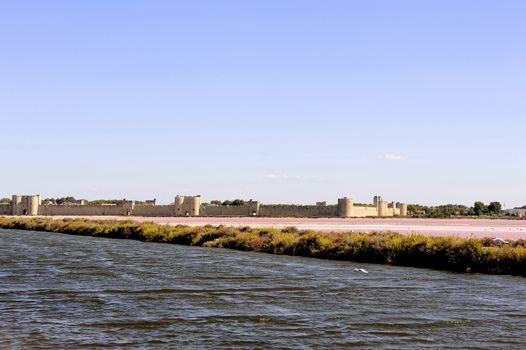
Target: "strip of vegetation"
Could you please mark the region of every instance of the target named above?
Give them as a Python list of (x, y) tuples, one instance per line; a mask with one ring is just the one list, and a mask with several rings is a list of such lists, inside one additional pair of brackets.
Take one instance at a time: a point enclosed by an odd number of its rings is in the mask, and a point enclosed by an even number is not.
[(507, 244), (489, 239), (465, 239), (454, 237), (434, 237), (416, 234), (404, 235), (393, 233), (331, 233), (308, 231), (300, 231), (293, 227), (282, 229), (244, 227), (240, 228), (207, 225), (198, 227), (161, 225), (149, 222), (141, 223), (126, 221), (71, 219), (29, 218), (16, 218), (0, 217), (0, 228), (42, 231), (100, 237), (132, 239), (151, 242), (159, 242), (206, 247), (217, 247), (260, 252), (372, 263), (431, 268), (450, 271), (507, 274), (526, 276), (526, 241), (522, 240), (512, 241)]
[(240, 199), (236, 199), (232, 200), (226, 200), (222, 202), (219, 200), (213, 200), (209, 203), (212, 205), (232, 206), (242, 206), (246, 203), (244, 200)]
[(435, 206), (426, 206), (415, 204), (408, 204), (408, 211), (414, 217), (445, 218), (457, 216), (458, 217), (470, 216), (474, 217), (498, 217), (502, 215), (502, 207), (501, 203), (496, 201), (492, 202), (488, 205), (485, 204), (477, 200), (472, 207), (456, 204), (451, 204)]

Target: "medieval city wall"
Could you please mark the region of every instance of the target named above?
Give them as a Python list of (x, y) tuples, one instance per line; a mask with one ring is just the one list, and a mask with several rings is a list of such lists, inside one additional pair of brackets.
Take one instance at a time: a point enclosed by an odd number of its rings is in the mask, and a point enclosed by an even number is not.
[(232, 205), (223, 205), (205, 204), (201, 205), (200, 210), (200, 216), (256, 216), (260, 214), (260, 206), (259, 202), (255, 201), (250, 201), (240, 205), (236, 206)]
[(378, 215), (378, 209), (375, 207), (355, 206), (352, 207), (351, 217), (377, 217)]
[(337, 217), (339, 212), (337, 205), (328, 205), (324, 206), (312, 205), (265, 205), (260, 205), (259, 216), (272, 217)]
[(175, 205), (135, 205), (132, 211), (132, 215), (135, 216), (153, 217), (160, 216), (164, 217), (167, 216), (175, 216)]
[(165, 217), (176, 216), (174, 205), (137, 205), (132, 208), (131, 206), (113, 205), (41, 205), (39, 208), (38, 215), (63, 216), (133, 216), (156, 217)]
[(159, 205), (143, 204), (135, 205), (133, 201), (126, 201), (121, 205), (90, 205), (78, 204), (56, 205), (42, 205), (39, 195), (22, 196), (13, 194), (12, 204), (0, 205), (0, 215), (27, 215), (72, 216), (141, 216), (145, 217), (164, 216), (251, 216), (274, 217), (379, 217), (407, 216), (407, 204), (392, 202), (388, 203), (379, 196), (375, 196), (373, 206), (354, 206), (352, 198), (345, 197), (338, 199), (338, 205), (326, 205), (324, 201), (314, 205), (262, 205), (255, 201), (251, 201), (239, 206), (234, 206), (202, 204), (200, 196), (176, 196), (173, 204), (167, 205)]
[(131, 210), (125, 206), (111, 205), (40, 205), (38, 211), (38, 215), (61, 216), (103, 216), (107, 215), (114, 216), (131, 215)]
[(12, 213), (12, 209), (11, 204), (0, 204), (0, 215), (11, 215)]
[(200, 211), (200, 216), (250, 216), (252, 215), (250, 206), (247, 204), (238, 206), (214, 205), (202, 205)]

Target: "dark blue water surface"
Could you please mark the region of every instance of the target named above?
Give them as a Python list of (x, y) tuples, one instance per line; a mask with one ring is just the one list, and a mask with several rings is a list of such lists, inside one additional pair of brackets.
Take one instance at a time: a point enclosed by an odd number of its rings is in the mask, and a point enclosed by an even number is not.
[[(79, 348), (172, 348), (319, 349), (348, 347), (391, 349), (505, 348), (514, 349), (526, 348), (526, 279), (520, 277), (459, 274), (431, 270), (373, 265), (182, 246), (10, 230), (0, 230), (0, 348), (74, 349)], [(356, 272), (355, 268), (363, 268), (370, 273)]]

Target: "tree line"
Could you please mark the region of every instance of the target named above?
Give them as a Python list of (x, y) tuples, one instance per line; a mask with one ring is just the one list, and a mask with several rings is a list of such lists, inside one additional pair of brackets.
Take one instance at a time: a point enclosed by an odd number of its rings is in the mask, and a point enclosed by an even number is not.
[(416, 204), (412, 204), (408, 205), (408, 210), (411, 216), (421, 217), (441, 218), (455, 216), (493, 216), (500, 215), (502, 211), (502, 206), (500, 202), (494, 201), (487, 205), (480, 201), (476, 201), (473, 206), (469, 207), (465, 205), (454, 204), (450, 204), (435, 206), (427, 206)]
[[(79, 203), (81, 200), (71, 196), (55, 198), (46, 198), (42, 200), (42, 203), (46, 205), (74, 205)], [(84, 200), (84, 205), (123, 205), (128, 201), (125, 199), (97, 199), (95, 200)], [(137, 204), (142, 204), (146, 202), (140, 201), (133, 201)]]
[(233, 200), (227, 200), (223, 201), (217, 200), (213, 200), (209, 203), (213, 205), (234, 206), (241, 206), (245, 204), (245, 201), (241, 199), (235, 199)]

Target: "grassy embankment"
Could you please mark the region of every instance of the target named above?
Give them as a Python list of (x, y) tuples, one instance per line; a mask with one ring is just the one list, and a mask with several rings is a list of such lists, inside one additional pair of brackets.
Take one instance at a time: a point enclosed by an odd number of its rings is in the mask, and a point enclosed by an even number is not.
[(14, 218), (0, 217), (0, 228), (42, 231), (99, 237), (132, 239), (151, 242), (158, 242), (207, 247), (217, 247), (269, 253), (373, 263), (432, 268), (451, 271), (508, 274), (526, 276), (526, 241), (520, 239), (501, 246), (488, 239), (467, 239), (452, 237), (434, 237), (416, 234), (410, 235), (403, 235), (395, 233), (332, 233), (308, 231), (300, 231), (294, 228), (276, 229), (252, 228), (248, 227), (238, 228), (210, 225), (198, 227), (161, 225), (153, 223), (141, 223), (126, 221), (71, 219), (54, 220), (47, 218)]

